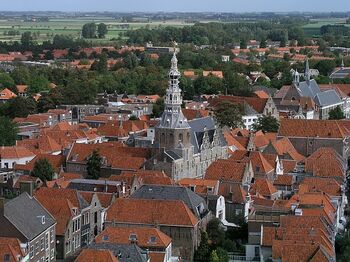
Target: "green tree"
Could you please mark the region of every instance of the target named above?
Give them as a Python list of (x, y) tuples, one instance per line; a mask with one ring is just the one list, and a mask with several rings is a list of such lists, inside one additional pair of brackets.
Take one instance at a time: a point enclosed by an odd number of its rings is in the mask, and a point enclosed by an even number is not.
[(100, 38), (105, 38), (106, 34), (107, 36), (108, 30), (107, 25), (103, 23), (100, 23), (98, 26), (97, 31), (99, 39)]
[(253, 124), (253, 130), (258, 131), (258, 130), (262, 130), (264, 133), (269, 132), (278, 132), (279, 127), (279, 123), (277, 119), (275, 117), (271, 116), (263, 116), (259, 118), (257, 122)]
[(29, 48), (32, 45), (33, 41), (32, 33), (29, 31), (25, 31), (27, 32), (22, 33), (21, 38), (21, 43), (25, 49)]
[(220, 262), (219, 256), (217, 254), (216, 250), (213, 250), (210, 255), (209, 262)]
[(332, 120), (338, 120), (345, 119), (345, 115), (343, 111), (340, 106), (338, 106), (334, 108), (329, 111), (329, 119)]
[(54, 178), (55, 171), (50, 162), (45, 158), (41, 158), (35, 162), (34, 167), (31, 173), (32, 176), (40, 178), (43, 182), (50, 181)]
[(39, 93), (43, 91), (48, 91), (49, 89), (49, 82), (47, 78), (43, 75), (33, 74), (30, 79), (29, 82), (28, 93), (31, 94), (35, 94)]
[(161, 116), (164, 110), (165, 105), (164, 104), (164, 100), (163, 98), (159, 98), (153, 106), (153, 109), (152, 116), (156, 118)]
[(99, 153), (98, 150), (94, 150), (92, 153), (92, 155), (88, 158), (87, 165), (88, 178), (92, 179), (96, 179), (96, 180), (100, 178), (101, 174), (102, 158)]
[(8, 118), (4, 116), (0, 116), (0, 146), (12, 146), (16, 144), (16, 140), (18, 131), (17, 125), (14, 123)]
[[(24, 85), (28, 83), (31, 76), (31, 74), (28, 68), (24, 66), (17, 66), (10, 74), (12, 79), (14, 80), (15, 84), (20, 85)], [(2, 82), (1, 79), (0, 82)]]
[(12, 118), (19, 117), (24, 118), (28, 116), (30, 114), (36, 113), (36, 102), (31, 98), (24, 98), (19, 96), (17, 97), (9, 100), (7, 108), (5, 109), (5, 113), (8, 117)]
[(132, 115), (131, 115), (129, 119), (130, 120), (134, 121), (139, 119), (136, 117), (138, 116)]
[(0, 90), (7, 88), (16, 93), (17, 93), (17, 91), (15, 87), (15, 83), (11, 76), (9, 74), (5, 73), (0, 73)]
[(208, 234), (204, 231), (202, 231), (201, 234), (201, 241), (199, 246), (194, 255), (194, 262), (199, 262), (206, 261), (208, 258), (210, 254), (210, 248), (208, 243), (209, 239), (208, 238)]
[(82, 34), (83, 38), (96, 38), (96, 24), (94, 23), (86, 23), (88, 24), (84, 24), (82, 30)]
[(233, 128), (242, 127), (243, 125), (242, 114), (242, 110), (241, 106), (232, 103), (228, 101), (224, 101), (218, 105), (214, 112), (215, 116), (215, 117), (217, 121), (221, 127), (226, 126)]
[(107, 55), (104, 53), (100, 55), (99, 60), (96, 61), (92, 64), (91, 69), (92, 70), (100, 72), (98, 73), (103, 73), (107, 71), (108, 70), (107, 59)]

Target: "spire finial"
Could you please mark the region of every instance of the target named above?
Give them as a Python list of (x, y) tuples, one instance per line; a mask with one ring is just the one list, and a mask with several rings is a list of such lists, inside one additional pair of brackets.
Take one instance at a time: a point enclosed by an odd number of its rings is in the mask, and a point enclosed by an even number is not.
[(309, 61), (307, 57), (305, 67), (305, 75), (304, 73), (305, 77), (305, 79), (308, 83), (309, 82), (311, 78), (311, 74), (309, 65)]

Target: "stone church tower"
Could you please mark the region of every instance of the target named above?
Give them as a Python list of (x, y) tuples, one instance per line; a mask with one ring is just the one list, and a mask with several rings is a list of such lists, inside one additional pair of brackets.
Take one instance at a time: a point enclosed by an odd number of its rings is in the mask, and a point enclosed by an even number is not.
[(167, 90), (166, 89), (165, 106), (164, 111), (162, 115), (161, 120), (155, 129), (155, 142), (158, 148), (168, 149), (172, 149), (180, 147), (185, 148), (191, 147), (190, 134), (191, 129), (189, 124), (187, 120), (183, 114), (181, 109), (182, 101), (181, 90), (179, 86), (179, 79), (181, 75), (178, 69), (177, 62), (178, 62), (175, 51), (171, 61), (171, 68), (169, 72), (169, 84)]

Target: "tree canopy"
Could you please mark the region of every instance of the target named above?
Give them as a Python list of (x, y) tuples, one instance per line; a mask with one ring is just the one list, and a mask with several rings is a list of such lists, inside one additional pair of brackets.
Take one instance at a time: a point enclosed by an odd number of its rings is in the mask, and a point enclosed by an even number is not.
[(12, 146), (16, 144), (18, 129), (17, 125), (14, 123), (8, 118), (4, 116), (0, 116), (0, 146)]
[(257, 131), (261, 130), (265, 133), (270, 132), (274, 132), (274, 133), (278, 132), (279, 127), (279, 123), (277, 119), (275, 117), (271, 116), (263, 116), (259, 118), (257, 122), (253, 124), (253, 130)]
[(41, 158), (35, 162), (34, 167), (31, 173), (32, 176), (40, 178), (43, 182), (47, 181), (51, 181), (54, 177), (55, 172), (54, 169), (49, 161), (45, 158)]
[(340, 106), (338, 106), (334, 108), (329, 111), (329, 119), (332, 120), (338, 120), (345, 119), (346, 117), (343, 111)]
[(226, 127), (236, 128), (241, 127), (243, 126), (242, 113), (242, 107), (239, 105), (234, 104), (228, 101), (223, 101), (225, 102), (220, 103), (214, 111), (215, 117), (217, 121), (221, 127), (228, 126)]
[(102, 158), (99, 153), (98, 150), (94, 150), (92, 153), (92, 155), (88, 158), (87, 165), (88, 178), (92, 179), (96, 179), (96, 180), (100, 178), (101, 174)]

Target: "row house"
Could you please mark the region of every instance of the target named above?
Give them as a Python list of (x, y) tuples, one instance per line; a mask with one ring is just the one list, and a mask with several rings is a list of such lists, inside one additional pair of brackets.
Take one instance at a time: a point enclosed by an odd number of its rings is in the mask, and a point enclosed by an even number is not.
[(79, 144), (75, 143), (70, 150), (68, 154), (66, 164), (67, 172), (77, 173), (87, 176), (87, 162), (94, 150), (97, 150), (102, 159), (101, 176), (108, 177), (113, 174), (119, 174), (123, 171), (134, 171), (143, 168), (146, 160), (150, 158), (150, 150), (141, 148), (132, 148), (126, 147), (122, 144), (117, 142), (107, 142), (109, 143), (93, 144)]
[(36, 154), (26, 148), (22, 146), (3, 146), (1, 147), (0, 148), (0, 168), (3, 169), (12, 169), (18, 164), (26, 164), (35, 158)]
[(44, 207), (56, 218), (57, 222), (56, 238), (57, 238), (56, 244), (57, 254), (56, 258), (60, 260), (65, 260), (73, 257), (84, 247), (90, 244), (94, 237), (98, 235), (102, 230), (103, 223), (106, 210), (112, 200), (110, 196), (100, 196), (97, 194), (91, 194), (79, 192), (71, 189), (57, 188), (45, 188), (43, 187), (35, 192), (35, 196)]
[(56, 261), (56, 244), (55, 246), (56, 238), (56, 220), (40, 203), (37, 199), (25, 192), (19, 196), (5, 203), (4, 199), (0, 199), (0, 237), (9, 237), (16, 238), (19, 240), (21, 248), (28, 254), (28, 261)]
[(152, 256), (160, 256), (164, 262), (170, 262), (171, 260), (176, 258), (172, 256), (172, 239), (157, 228), (147, 227), (113, 227), (109, 226), (102, 232), (96, 237), (95, 242), (99, 244), (100, 243), (128, 244), (136, 243), (142, 250), (148, 250), (152, 262)]
[(304, 156), (308, 156), (322, 147), (331, 147), (341, 156), (346, 159), (348, 158), (349, 154), (348, 139), (350, 135), (349, 130), (349, 122), (347, 121), (312, 120), (296, 119), (281, 119), (277, 138), (282, 138), (287, 137), (298, 152)]
[(107, 211), (106, 228), (111, 226), (126, 227), (141, 226), (152, 227), (156, 226), (173, 240), (172, 252), (172, 256), (181, 256), (184, 261), (192, 261), (194, 253), (200, 242), (200, 234), (199, 225), (200, 221), (196, 217), (183, 201), (177, 200), (134, 199), (124, 199), (120, 198), (115, 201)]
[(29, 260), (29, 255), (27, 251), (22, 248), (21, 244), (18, 238), (12, 237), (0, 237), (0, 258), (3, 258), (3, 261), (18, 261), (20, 262)]

